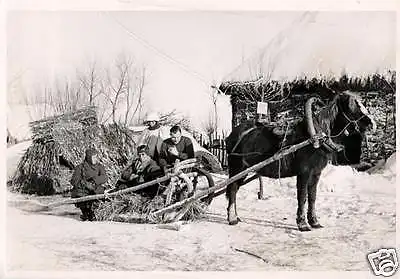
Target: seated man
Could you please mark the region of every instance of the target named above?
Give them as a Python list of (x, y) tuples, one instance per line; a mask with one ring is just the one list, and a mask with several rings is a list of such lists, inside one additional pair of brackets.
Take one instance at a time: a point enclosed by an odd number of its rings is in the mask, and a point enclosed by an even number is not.
[[(107, 178), (104, 166), (98, 163), (98, 159), (96, 151), (90, 148), (85, 151), (85, 158), (83, 162), (75, 168), (73, 175), (70, 181), (73, 187), (71, 191), (71, 197), (76, 198), (86, 196), (88, 195), (103, 194), (105, 189), (103, 185), (107, 180)], [(96, 205), (97, 205), (97, 201), (88, 201), (84, 202), (76, 203), (76, 207), (80, 208), (82, 212), (81, 219), (84, 221), (88, 220), (91, 221), (95, 220), (94, 210)]]
[(182, 135), (181, 130), (179, 126), (175, 125), (170, 130), (170, 138), (164, 140), (161, 146), (159, 164), (162, 167), (164, 172), (165, 172), (177, 162), (189, 159), (194, 157), (194, 150), (193, 145), (191, 141), (188, 137)]
[[(127, 187), (131, 187), (140, 184), (151, 181), (163, 175), (163, 173), (161, 169), (153, 159), (149, 155), (149, 151), (148, 147), (144, 145), (140, 145), (137, 149), (138, 158), (134, 160), (134, 162), (123, 171), (121, 175), (121, 178), (118, 183), (119, 184), (118, 188), (119, 190)], [(153, 197), (157, 194), (158, 189), (158, 185), (154, 185), (146, 188), (141, 191), (143, 193)]]

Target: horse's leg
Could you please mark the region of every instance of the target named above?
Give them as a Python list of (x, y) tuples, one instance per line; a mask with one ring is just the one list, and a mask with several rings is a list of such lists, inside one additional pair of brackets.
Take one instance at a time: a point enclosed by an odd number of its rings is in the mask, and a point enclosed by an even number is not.
[(319, 224), (318, 219), (316, 215), (315, 206), (316, 199), (317, 187), (320, 177), (321, 173), (313, 173), (310, 178), (310, 180), (308, 183), (308, 208), (307, 217), (309, 225), (313, 228), (322, 228), (323, 226)]
[(236, 206), (236, 196), (239, 186), (238, 182), (233, 182), (232, 184), (228, 185), (226, 194), (228, 198), (228, 202), (229, 200), (227, 211), (228, 215), (228, 219), (229, 225), (236, 225), (239, 221), (239, 219), (237, 215)]
[(297, 220), (296, 218), (297, 225), (300, 231), (310, 231), (311, 229), (308, 225), (306, 221), (305, 209), (305, 205), (307, 198), (307, 193), (308, 189), (307, 184), (310, 177), (310, 173), (302, 173), (297, 176), (297, 197), (298, 203), (297, 216)]

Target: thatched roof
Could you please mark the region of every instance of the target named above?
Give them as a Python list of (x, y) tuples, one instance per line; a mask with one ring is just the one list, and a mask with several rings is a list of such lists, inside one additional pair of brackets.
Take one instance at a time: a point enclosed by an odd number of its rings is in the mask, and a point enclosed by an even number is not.
[(255, 119), (257, 106), (257, 102), (261, 100), (262, 93), (264, 93), (264, 101), (268, 102), (269, 106), (271, 121), (286, 123), (304, 117), (304, 106), (307, 99), (315, 95), (328, 102), (336, 93), (346, 91), (357, 92), (363, 98), (367, 108), (374, 112), (373, 114), (379, 128), (369, 141), (368, 152), (368, 157), (378, 160), (387, 156), (386, 154), (391, 154), (395, 149), (395, 107), (396, 73), (393, 71), (386, 75), (375, 74), (365, 77), (349, 77), (345, 75), (338, 79), (320, 79), (314, 78), (310, 79), (304, 78), (296, 79), (292, 81), (280, 82), (272, 80), (267, 82), (261, 79), (246, 82), (228, 81), (222, 83), (219, 87), (219, 91), (226, 95), (230, 96), (232, 107), (232, 127), (237, 125), (246, 120)]
[(303, 115), (303, 106), (307, 98), (316, 95), (327, 102), (331, 98), (338, 92), (349, 90), (355, 92), (360, 92), (363, 97), (369, 92), (379, 92), (384, 95), (391, 94), (396, 85), (395, 80), (395, 72), (390, 72), (390, 75), (382, 75), (376, 74), (364, 78), (343, 76), (338, 79), (321, 79), (313, 78), (311, 79), (303, 78), (282, 82), (273, 80), (265, 81), (262, 79), (244, 82), (230, 81), (223, 82), (219, 87), (219, 91), (231, 97), (232, 110), (233, 118), (237, 117), (236, 114), (240, 112), (244, 103), (250, 106), (242, 109), (249, 110), (256, 106), (258, 101), (262, 101), (262, 94), (264, 98), (263, 101), (268, 102), (270, 106), (271, 113), (274, 114), (288, 110), (296, 110), (299, 115)]

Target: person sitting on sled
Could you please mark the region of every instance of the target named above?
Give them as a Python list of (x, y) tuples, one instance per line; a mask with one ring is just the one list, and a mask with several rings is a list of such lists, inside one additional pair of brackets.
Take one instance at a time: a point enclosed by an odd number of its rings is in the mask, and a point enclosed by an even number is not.
[(195, 157), (193, 145), (191, 141), (188, 137), (182, 135), (181, 129), (177, 124), (170, 129), (170, 138), (164, 140), (161, 146), (159, 165), (160, 165), (165, 173), (170, 168), (176, 163), (185, 160), (190, 159)]
[[(118, 190), (128, 187), (132, 187), (137, 185), (157, 179), (163, 175), (162, 169), (158, 165), (149, 155), (149, 148), (145, 145), (140, 145), (137, 149), (137, 157), (130, 166), (129, 166), (121, 173), (121, 178), (118, 182)], [(158, 188), (157, 184), (144, 189), (141, 192), (151, 197), (157, 196)]]
[[(98, 157), (97, 153), (95, 149), (90, 148), (85, 151), (85, 158), (83, 162), (75, 168), (73, 175), (70, 181), (73, 187), (71, 191), (71, 198), (77, 198), (89, 195), (103, 194), (106, 188), (102, 185), (107, 181), (107, 177), (104, 166), (98, 162)], [(81, 202), (74, 204), (82, 211), (81, 220), (86, 221), (86, 220), (93, 221), (95, 220), (94, 210), (98, 203), (97, 201), (87, 201), (85, 202)]]

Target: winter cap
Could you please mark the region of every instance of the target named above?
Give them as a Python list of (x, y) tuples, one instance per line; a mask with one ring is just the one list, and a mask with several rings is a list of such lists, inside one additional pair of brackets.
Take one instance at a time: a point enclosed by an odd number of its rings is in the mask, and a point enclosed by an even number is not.
[(139, 153), (143, 153), (143, 152), (147, 154), (148, 156), (149, 154), (149, 150), (148, 146), (144, 145), (140, 145), (139, 147), (138, 145), (137, 151), (138, 155)]
[(147, 116), (145, 121), (147, 122), (154, 121), (158, 122), (160, 121), (160, 117), (159, 117), (158, 113), (154, 112), (150, 112)]

